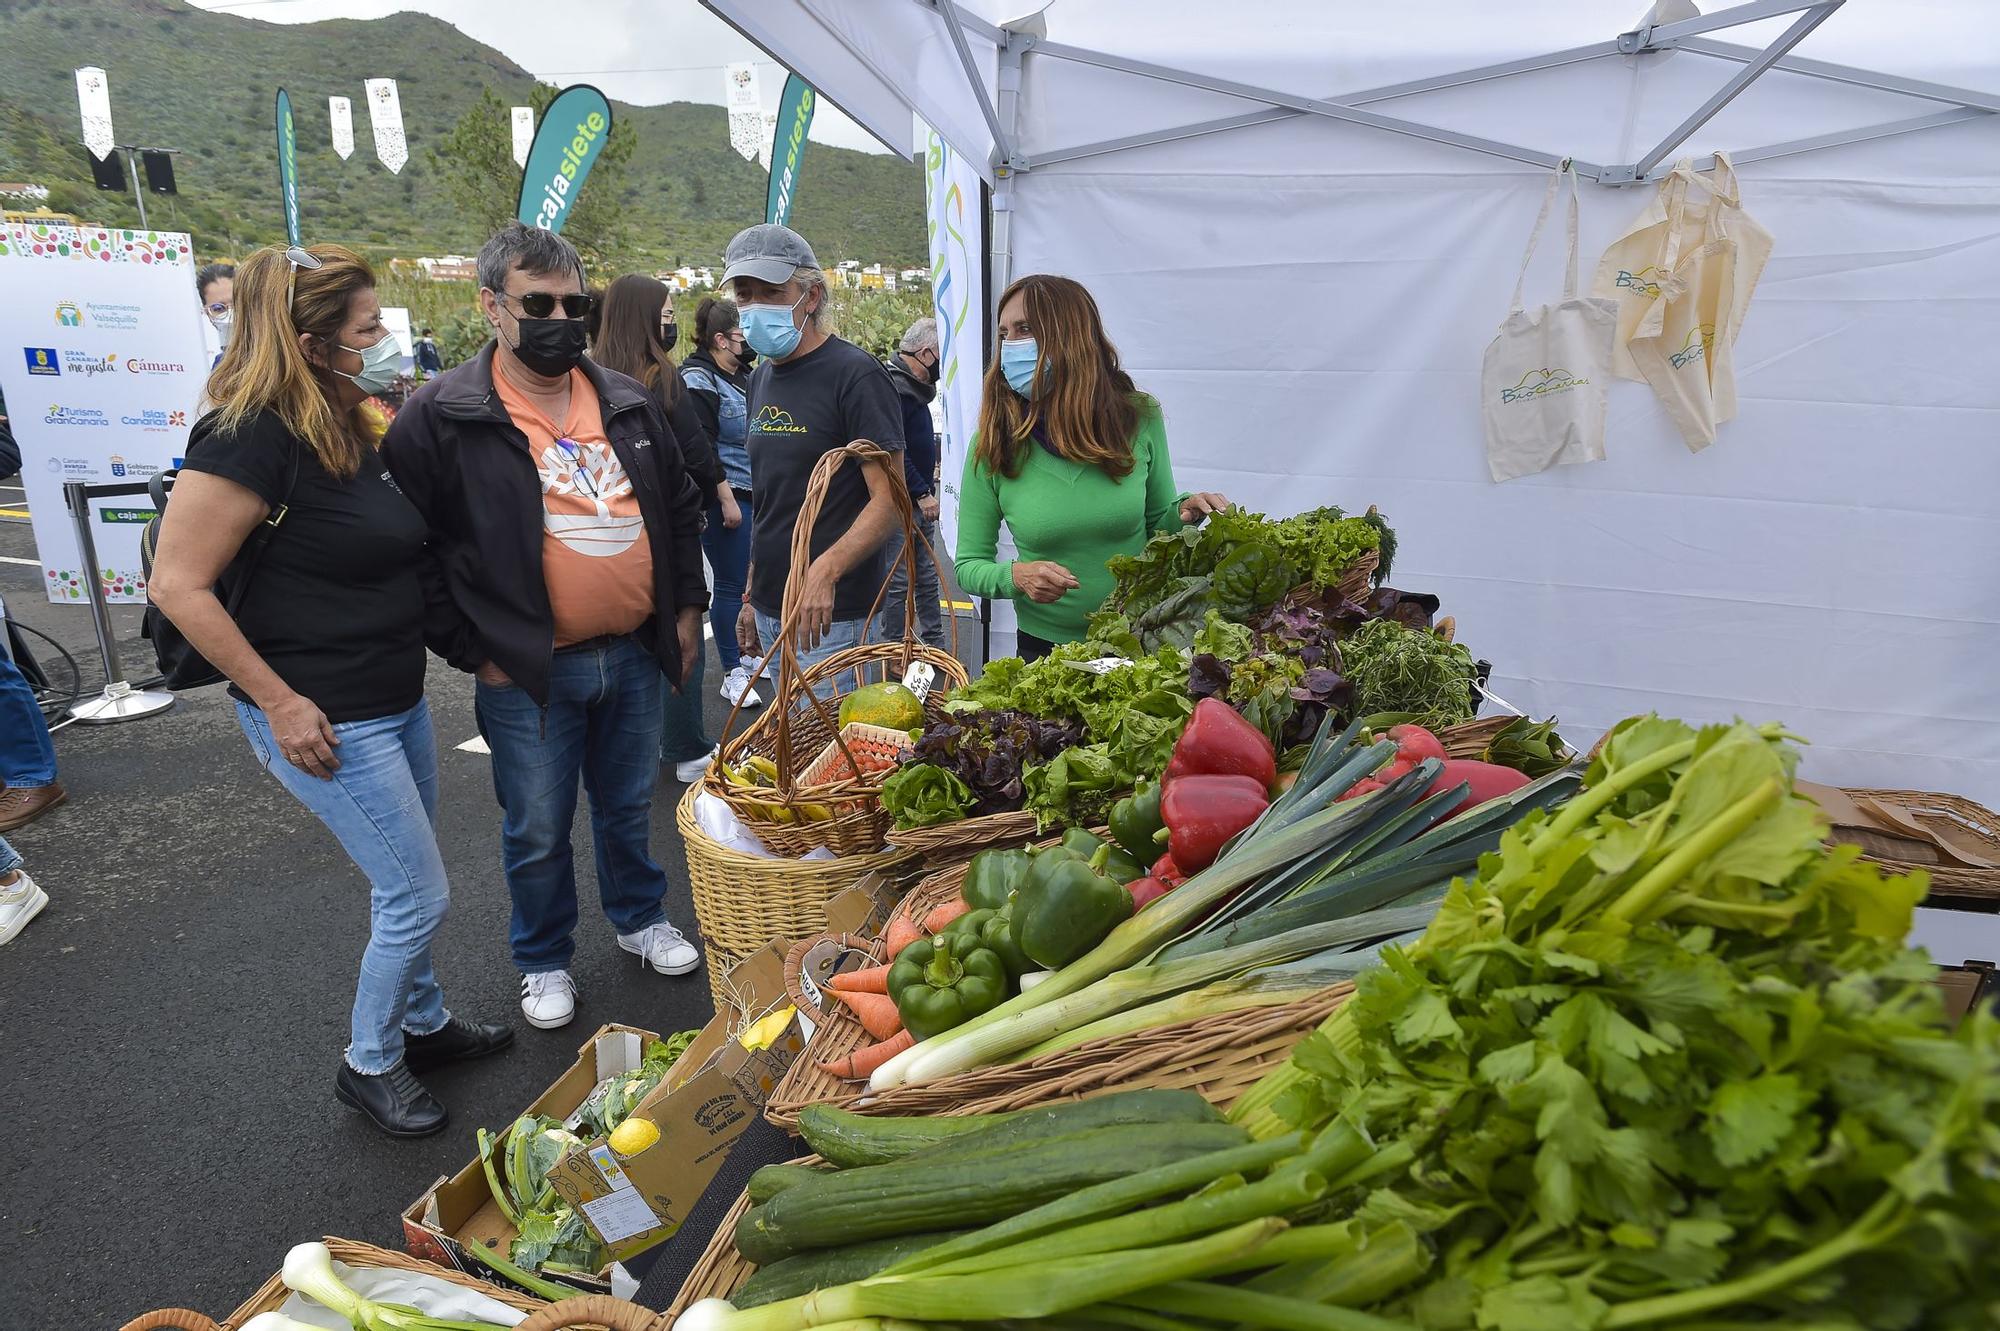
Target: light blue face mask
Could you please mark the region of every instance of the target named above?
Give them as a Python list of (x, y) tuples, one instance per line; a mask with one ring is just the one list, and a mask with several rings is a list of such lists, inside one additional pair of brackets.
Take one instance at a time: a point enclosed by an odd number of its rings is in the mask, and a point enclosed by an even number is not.
[(386, 391), (393, 386), (400, 370), (401, 348), (394, 335), (386, 333), (376, 344), (366, 348), (353, 348), (338, 344), (343, 349), (361, 357), (363, 369), (357, 374), (350, 375), (337, 371), (370, 396)]
[(1034, 338), (1005, 341), (1001, 342), (999, 362), (1004, 377), (1015, 392), (1023, 397), (1032, 397), (1039, 357), (1038, 344)]
[(802, 330), (794, 323), (793, 314), (806, 296), (802, 296), (790, 306), (758, 304), (741, 306), (738, 318), (747, 343), (759, 356), (773, 360), (782, 360), (794, 351), (802, 338)]

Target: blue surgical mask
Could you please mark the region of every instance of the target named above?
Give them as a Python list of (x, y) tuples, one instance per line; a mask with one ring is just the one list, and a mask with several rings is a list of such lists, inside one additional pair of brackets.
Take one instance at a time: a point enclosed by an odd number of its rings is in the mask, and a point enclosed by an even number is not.
[(758, 355), (773, 360), (782, 360), (795, 350), (802, 338), (802, 330), (794, 323), (793, 314), (806, 297), (802, 296), (790, 306), (757, 304), (742, 306), (739, 311), (740, 324), (749, 347)]
[(342, 350), (350, 351), (362, 358), (362, 371), (351, 375), (336, 371), (346, 377), (365, 393), (374, 396), (392, 387), (399, 372), (401, 354), (399, 345), (394, 335), (386, 334), (375, 344), (366, 348), (352, 348), (339, 344)]
[(1016, 393), (1031, 398), (1039, 359), (1039, 349), (1035, 338), (1016, 339), (1001, 342), (999, 362), (1004, 377)]

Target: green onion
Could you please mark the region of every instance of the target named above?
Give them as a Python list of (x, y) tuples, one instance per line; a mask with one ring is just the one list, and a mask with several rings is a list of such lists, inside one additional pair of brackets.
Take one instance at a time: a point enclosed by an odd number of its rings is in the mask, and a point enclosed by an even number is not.
[(1243, 1287), (1193, 1281), (1174, 1281), (1128, 1295), (1123, 1302), (1146, 1309), (1163, 1309), (1217, 1321), (1237, 1322), (1282, 1331), (1418, 1331), (1417, 1324), (1283, 1296), (1262, 1293)]

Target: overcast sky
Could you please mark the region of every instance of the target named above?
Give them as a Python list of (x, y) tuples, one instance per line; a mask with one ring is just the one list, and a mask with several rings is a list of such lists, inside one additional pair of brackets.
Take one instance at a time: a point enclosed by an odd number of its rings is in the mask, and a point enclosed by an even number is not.
[[(681, 101), (722, 104), (724, 63), (757, 60), (765, 109), (775, 111), (786, 71), (693, 0), (189, 0), (199, 8), (275, 23), (299, 23), (331, 18), (367, 19), (407, 10), (433, 15), (502, 53), (545, 81), (560, 84), (590, 82), (615, 99), (642, 105)], [(886, 151), (880, 143), (830, 104), (822, 102), (809, 135), (813, 141), (876, 152)]]

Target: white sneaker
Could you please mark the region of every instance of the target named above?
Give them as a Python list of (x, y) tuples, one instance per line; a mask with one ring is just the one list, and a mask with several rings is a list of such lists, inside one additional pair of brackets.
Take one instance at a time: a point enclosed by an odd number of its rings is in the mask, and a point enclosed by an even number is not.
[(633, 935), (618, 934), (618, 944), (622, 949), (638, 955), (657, 972), (666, 975), (682, 975), (697, 969), (701, 963), (700, 954), (678, 929), (665, 920)]
[(23, 869), (13, 884), (0, 887), (0, 946), (11, 940), (49, 904), (49, 898)]
[(675, 775), (678, 782), (683, 785), (689, 785), (701, 780), (706, 771), (719, 753), (719, 745), (708, 753), (697, 759), (675, 763)]
[(522, 976), (522, 1010), (529, 1023), (539, 1029), (555, 1029), (567, 1025), (573, 1018), (575, 1010), (576, 986), (567, 969)]
[(749, 708), (761, 707), (763, 700), (754, 687), (752, 681), (752, 673), (741, 664), (727, 673), (721, 683), (719, 691), (722, 697), (733, 705)]

